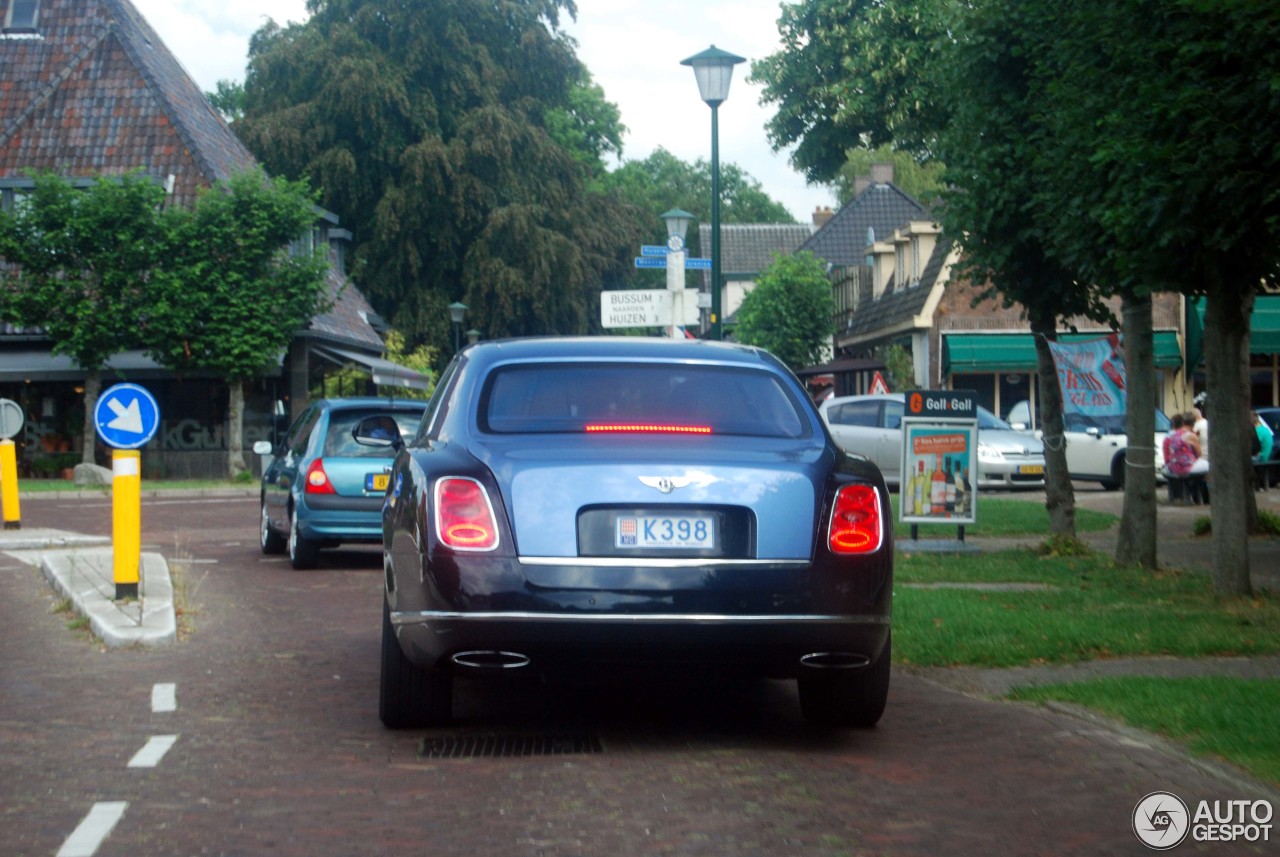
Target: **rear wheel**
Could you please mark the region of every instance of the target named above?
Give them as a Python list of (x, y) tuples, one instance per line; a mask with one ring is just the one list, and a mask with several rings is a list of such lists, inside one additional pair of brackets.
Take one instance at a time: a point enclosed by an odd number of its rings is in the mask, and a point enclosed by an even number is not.
[(415, 665), (404, 655), (391, 625), (389, 605), (384, 597), (379, 715), (384, 725), (392, 729), (415, 728), (443, 725), (450, 721), (452, 707), (452, 681), (449, 676), (423, 669)]
[(290, 530), (287, 543), (289, 559), (293, 568), (301, 570), (313, 568), (317, 563), (319, 547), (319, 542), (303, 537), (299, 531), (296, 507), (290, 507)]
[(1108, 491), (1122, 489), (1125, 483), (1125, 478), (1126, 456), (1122, 451), (1113, 460), (1111, 467), (1111, 478), (1101, 482), (1103, 488)]
[(802, 713), (809, 724), (822, 728), (870, 728), (880, 720), (886, 705), (891, 669), (891, 641), (890, 637), (877, 661), (865, 668), (852, 672), (839, 671), (813, 678), (799, 679), (798, 686)]
[(270, 555), (283, 553), (287, 545), (286, 539), (282, 536), (271, 526), (264, 499), (261, 503), (260, 526), (260, 545), (262, 553)]

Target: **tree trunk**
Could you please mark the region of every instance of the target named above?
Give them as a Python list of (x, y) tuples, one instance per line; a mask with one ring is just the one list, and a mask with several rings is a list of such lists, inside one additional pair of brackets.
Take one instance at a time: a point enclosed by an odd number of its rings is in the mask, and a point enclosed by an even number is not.
[(1039, 402), (1039, 424), (1042, 430), (1046, 464), (1046, 508), (1049, 514), (1050, 534), (1055, 537), (1076, 538), (1074, 493), (1065, 454), (1063, 401), (1055, 364), (1048, 343), (1049, 339), (1056, 339), (1056, 319), (1051, 315), (1046, 318), (1031, 319), (1037, 358)]
[(95, 416), (97, 402), (101, 389), (101, 376), (97, 370), (86, 373), (84, 385), (84, 425), (82, 441), (82, 463), (96, 464), (96, 446), (97, 434)]
[(1154, 461), (1155, 397), (1154, 353), (1151, 296), (1124, 299), (1123, 321), (1126, 400), (1126, 431), (1128, 439), (1124, 469), (1124, 502), (1116, 550), (1116, 561), (1123, 565), (1137, 565), (1153, 569), (1157, 567), (1156, 499)]
[(247, 469), (243, 453), (244, 383), (239, 380), (228, 381), (229, 388), (228, 437), (228, 477), (234, 480)]
[(1248, 542), (1250, 521), (1248, 511), (1253, 500), (1250, 449), (1246, 435), (1249, 400), (1249, 327), (1256, 296), (1251, 289), (1243, 294), (1235, 284), (1219, 285), (1207, 295), (1204, 340), (1211, 450), (1210, 499), (1214, 567), (1213, 574), (1215, 593), (1221, 596), (1247, 596), (1251, 594)]

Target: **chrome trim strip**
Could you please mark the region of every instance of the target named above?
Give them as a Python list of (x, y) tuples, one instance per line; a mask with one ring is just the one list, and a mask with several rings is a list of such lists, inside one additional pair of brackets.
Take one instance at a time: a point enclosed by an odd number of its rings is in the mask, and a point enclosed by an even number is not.
[(534, 623), (561, 623), (643, 625), (673, 623), (742, 625), (789, 624), (827, 625), (890, 624), (890, 617), (881, 615), (755, 614), (696, 614), (692, 613), (630, 614), (541, 613), (520, 611), (500, 612), (483, 612), (429, 611), (393, 611), (390, 615), (392, 625), (401, 626), (449, 621), (486, 623), (514, 621)]
[(708, 568), (765, 567), (803, 568), (810, 565), (810, 559), (731, 559), (717, 558), (591, 557), (530, 557), (522, 556), (517, 559), (522, 564), (534, 566), (549, 566), (627, 568)]

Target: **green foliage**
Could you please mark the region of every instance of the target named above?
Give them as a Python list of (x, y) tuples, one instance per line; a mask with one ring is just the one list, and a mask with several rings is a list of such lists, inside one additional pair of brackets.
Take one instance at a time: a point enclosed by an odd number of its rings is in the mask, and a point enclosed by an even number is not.
[(892, 391), (900, 392), (906, 390), (915, 388), (914, 364), (911, 352), (902, 345), (896, 344), (876, 349), (876, 354), (886, 365), (885, 380)]
[(598, 289), (627, 278), (645, 214), (591, 185), (601, 168), (590, 160), (615, 148), (622, 135), (614, 109), (589, 82), (567, 36), (557, 28), (561, 11), (574, 11), (569, 0), (460, 1), (446, 4), (417, 0), (333, 0), (315, 5), (306, 24), (263, 26), (251, 40), (245, 114), (235, 129), (273, 174), (307, 178), (323, 191), (322, 203), (356, 230), (355, 276), (375, 307), (415, 344), (436, 345), (444, 358), (453, 351), (446, 305), (459, 299), (470, 307), (472, 323), (489, 338), (513, 334), (584, 333), (599, 329)]
[(737, 312), (733, 336), (740, 342), (765, 348), (794, 370), (820, 362), (829, 347), (832, 333), (833, 306), (830, 283), (823, 262), (806, 251), (788, 256), (777, 255), (772, 264), (762, 271)]
[(310, 193), (303, 184), (268, 179), (258, 171), (236, 175), (225, 185), (203, 192), (192, 209), (166, 210), (169, 247), (162, 276), (155, 277), (156, 293), (148, 312), (152, 321), (146, 348), (157, 360), (177, 370), (208, 369), (231, 381), (245, 381), (274, 363), (296, 335), (324, 307), (327, 297), (322, 290), (327, 264), (325, 251), (304, 247), (289, 253), (287, 244), (308, 232), (316, 217)]
[(762, 101), (778, 106), (766, 129), (775, 150), (795, 145), (792, 163), (812, 181), (833, 181), (845, 164), (848, 150), (891, 144), (923, 161), (928, 157), (936, 129), (945, 125), (948, 99), (936, 89), (929, 65), (949, 39), (944, 12), (948, 0), (802, 0), (782, 5), (779, 22), (782, 50), (752, 64), (751, 80), (764, 86)]
[(213, 108), (228, 122), (233, 122), (244, 114), (245, 96), (243, 84), (232, 80), (219, 80), (216, 84), (215, 92), (205, 94)]
[(6, 320), (29, 327), (40, 327), (51, 340), (53, 352), (69, 356), (91, 373), (100, 369), (112, 354), (139, 346), (155, 325), (149, 316), (155, 271), (166, 259), (166, 236), (161, 207), (165, 190), (151, 178), (138, 174), (100, 178), (83, 190), (53, 174), (35, 176), (34, 188), (12, 212), (0, 212), (0, 257), (10, 265), (0, 270), (0, 314)]

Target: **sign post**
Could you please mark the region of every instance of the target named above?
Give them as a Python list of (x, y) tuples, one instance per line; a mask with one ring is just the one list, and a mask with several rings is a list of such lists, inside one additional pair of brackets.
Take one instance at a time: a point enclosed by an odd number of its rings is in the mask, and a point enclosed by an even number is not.
[(22, 428), (24, 421), (24, 415), (21, 407), (14, 401), (7, 399), (0, 399), (0, 504), (3, 510), (4, 529), (20, 529), (20, 507), (15, 444), (12, 439)]
[(900, 522), (911, 524), (911, 539), (917, 540), (918, 523), (942, 523), (958, 525), (958, 541), (964, 542), (964, 526), (976, 523), (977, 497), (977, 416), (976, 393), (969, 391), (908, 391), (902, 425), (903, 438), (900, 486)]
[(95, 410), (95, 425), (102, 440), (113, 449), (113, 573), (117, 600), (137, 598), (139, 594), (139, 576), (141, 559), (140, 502), (141, 461), (139, 449), (153, 438), (159, 426), (159, 409), (155, 399), (146, 389), (135, 384), (123, 383), (111, 387), (100, 395)]

